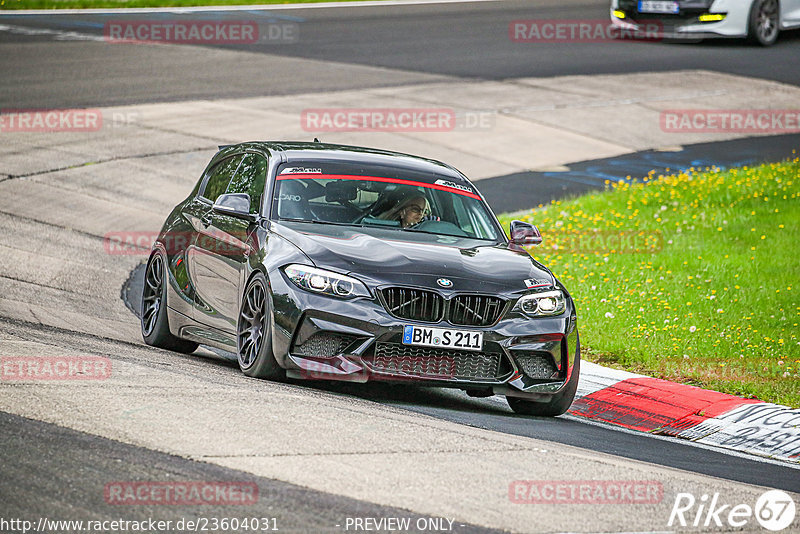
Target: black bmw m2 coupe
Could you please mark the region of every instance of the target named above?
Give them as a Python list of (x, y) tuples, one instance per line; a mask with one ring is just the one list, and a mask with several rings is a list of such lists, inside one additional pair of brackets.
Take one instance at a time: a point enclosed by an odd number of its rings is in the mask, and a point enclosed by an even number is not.
[(144, 341), (153, 346), (189, 353), (202, 344), (237, 352), (240, 369), (251, 377), (355, 381), (382, 381), (459, 388), (474, 396), (504, 395), (515, 413), (553, 416), (565, 413), (574, 398), (579, 376), (580, 349), (575, 306), (566, 288), (522, 247), (542, 242), (537, 227), (520, 221), (511, 222), (509, 239), (477, 188), (461, 172), (441, 162), (382, 150), (319, 143), (253, 142), (224, 147), (215, 155), (190, 195), (169, 214), (146, 265), (141, 322)]

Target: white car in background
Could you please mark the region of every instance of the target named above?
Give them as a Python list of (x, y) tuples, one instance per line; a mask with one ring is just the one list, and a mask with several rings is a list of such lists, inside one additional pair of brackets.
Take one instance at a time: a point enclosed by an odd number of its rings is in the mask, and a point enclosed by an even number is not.
[(699, 39), (717, 37), (747, 38), (753, 42), (765, 46), (771, 45), (776, 41), (779, 31), (800, 27), (800, 0), (611, 0), (611, 18), (613, 23), (622, 29), (645, 32), (651, 36), (654, 23), (660, 35), (667, 38), (678, 38)]

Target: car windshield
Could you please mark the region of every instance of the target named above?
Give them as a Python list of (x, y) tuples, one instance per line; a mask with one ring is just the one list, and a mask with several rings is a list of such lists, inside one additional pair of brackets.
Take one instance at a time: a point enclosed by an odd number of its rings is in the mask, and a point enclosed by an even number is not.
[(346, 169), (335, 173), (323, 172), (319, 164), (302, 165), (292, 164), (280, 168), (275, 185), (272, 211), (274, 219), (340, 225), (383, 228), (468, 238), (497, 241), (499, 234), (496, 222), (485, 204), (472, 187), (446, 178), (424, 177), (404, 172), (398, 177), (395, 171), (392, 176), (382, 176), (377, 172), (366, 174), (361, 167), (358, 174), (348, 174)]

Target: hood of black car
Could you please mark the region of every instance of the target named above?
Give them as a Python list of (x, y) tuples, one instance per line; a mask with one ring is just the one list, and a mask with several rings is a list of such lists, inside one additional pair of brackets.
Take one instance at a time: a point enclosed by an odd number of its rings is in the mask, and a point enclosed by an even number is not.
[[(293, 243), (318, 267), (351, 274), (372, 285), (401, 285), (430, 287), (448, 291), (468, 291), (498, 293), (514, 293), (527, 291), (531, 285), (552, 286), (555, 282), (551, 273), (523, 250), (517, 247), (495, 244), (480, 240), (437, 235), (411, 231), (293, 222), (282, 222), (272, 224), (272, 230)], [(453, 285), (443, 285), (439, 279), (448, 279)]]

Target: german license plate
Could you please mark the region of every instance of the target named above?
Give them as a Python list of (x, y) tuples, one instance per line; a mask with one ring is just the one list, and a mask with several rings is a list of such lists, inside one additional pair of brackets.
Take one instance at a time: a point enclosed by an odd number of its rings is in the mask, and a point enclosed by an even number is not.
[(677, 1), (651, 0), (640, 0), (638, 4), (638, 11), (641, 13), (670, 14), (677, 14), (680, 10), (679, 5)]
[(458, 330), (427, 327), (412, 325), (404, 325), (403, 344), (410, 345), (424, 346), (478, 351), (482, 350), (483, 344), (483, 332), (466, 331)]

